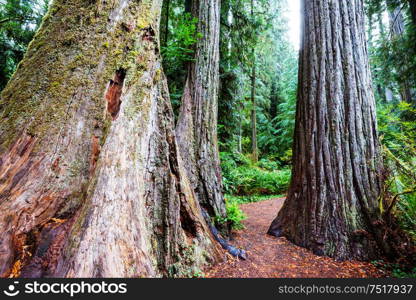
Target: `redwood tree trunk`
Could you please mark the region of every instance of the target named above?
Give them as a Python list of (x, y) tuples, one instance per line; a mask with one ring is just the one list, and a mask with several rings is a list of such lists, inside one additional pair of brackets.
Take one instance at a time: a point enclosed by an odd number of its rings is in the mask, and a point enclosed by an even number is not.
[[(188, 75), (185, 87), (177, 126), (176, 130), (180, 152), (185, 162), (186, 168), (192, 184), (201, 205), (211, 218), (225, 218), (226, 214), (224, 198), (222, 192), (222, 183), (218, 150), (217, 133), (217, 121), (219, 78), (219, 39), (220, 17), (220, 0), (194, 0), (192, 7), (192, 14), (198, 18), (198, 32), (202, 34), (196, 45), (195, 58), (193, 62), (189, 63)], [(222, 226), (223, 231), (227, 232), (226, 226)]]
[(70, 277), (127, 277), (188, 276), (205, 264), (218, 258), (218, 249), (201, 214), (179, 155), (173, 128), (173, 116), (159, 55), (159, 22), (162, 0), (126, 1), (73, 1), (55, 0), (41, 27), (13, 78), (0, 96), (0, 275), (8, 276), (42, 277), (47, 276)]
[(304, 0), (303, 42), (300, 55), (299, 85), (295, 135), (293, 176), (287, 200), (269, 230), (269, 234), (286, 237), (298, 245), (311, 249), (316, 254), (330, 256), (340, 260), (351, 259), (367, 259), (376, 255), (377, 249), (370, 236), (373, 232), (372, 222), (380, 218), (378, 202), (381, 186), (381, 179), (377, 173), (380, 165), (375, 106), (368, 61), (365, 32), (363, 0)]

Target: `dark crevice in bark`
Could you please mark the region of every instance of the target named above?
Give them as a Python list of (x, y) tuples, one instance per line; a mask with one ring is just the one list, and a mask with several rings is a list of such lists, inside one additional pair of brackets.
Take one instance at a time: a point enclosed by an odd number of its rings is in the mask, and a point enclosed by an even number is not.
[(143, 29), (141, 30), (145, 33), (142, 34), (142, 40), (151, 41), (153, 42), (155, 38), (155, 33), (154, 29), (150, 26)]
[(197, 235), (197, 229), (195, 224), (195, 220), (192, 219), (186, 209), (182, 203), (181, 202), (180, 211), (180, 220), (182, 229), (186, 232), (187, 236), (192, 239), (196, 237)]
[(82, 188), (80, 192), (65, 199), (57, 210), (56, 214), (46, 222), (33, 228), (28, 232), (19, 234), (13, 238), (13, 243), (15, 251), (13, 267), (9, 276), (27, 278), (31, 278), (54, 277), (56, 269), (61, 252), (68, 238), (68, 235), (75, 220), (77, 214), (84, 202), (86, 195), (86, 188)]
[(29, 262), (22, 268), (20, 277), (27, 278), (40, 278), (53, 276), (55, 270), (57, 266), (57, 263), (66, 240), (71, 226), (73, 222), (73, 219), (66, 220), (53, 218), (52, 220), (40, 228), (32, 231), (32, 235), (35, 239), (33, 249), (36, 249), (33, 254)]
[(170, 169), (175, 178), (176, 182), (176, 192), (179, 196), (180, 202), (180, 221), (182, 229), (184, 230), (188, 238), (192, 239), (197, 236), (197, 227), (195, 221), (191, 216), (185, 206), (185, 202), (183, 198), (183, 192), (181, 186), (181, 180), (178, 163), (178, 156), (177, 151), (176, 144), (173, 137), (168, 139), (169, 151), (169, 161)]
[(24, 177), (29, 171), (32, 165), (32, 161), (27, 161), (29, 162), (14, 175), (11, 183), (9, 187), (9, 191), (11, 192), (13, 188), (17, 186), (21, 179), (25, 178)]
[(97, 163), (101, 149), (100, 141), (99, 137), (94, 135), (92, 138), (92, 146), (90, 159), (90, 163), (89, 174), (90, 178), (94, 175)]
[(114, 121), (116, 119), (120, 110), (121, 102), (120, 100), (122, 93), (123, 86), (126, 74), (126, 72), (124, 69), (120, 69), (116, 71), (116, 72), (113, 80), (110, 80), (105, 97), (107, 101), (107, 109)]

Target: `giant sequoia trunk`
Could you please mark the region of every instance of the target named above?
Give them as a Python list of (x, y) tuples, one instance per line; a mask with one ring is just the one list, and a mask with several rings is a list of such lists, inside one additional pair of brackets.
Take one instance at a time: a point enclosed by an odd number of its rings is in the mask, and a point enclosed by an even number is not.
[(340, 259), (367, 259), (374, 256), (377, 250), (371, 237), (373, 230), (373, 221), (379, 220), (378, 199), (381, 187), (381, 180), (377, 172), (379, 168), (379, 148), (376, 121), (375, 102), (372, 90), (366, 45), (363, 0), (304, 0), (303, 15), (304, 13), (303, 42), (300, 55), (299, 85), (295, 134), (293, 176), (289, 193), (284, 206), (270, 227), (269, 233), (276, 236), (284, 236), (297, 244), (310, 249), (318, 255), (325, 255)]
[(219, 251), (202, 216), (179, 155), (173, 128), (173, 117), (165, 81), (159, 58), (158, 34), (161, 0), (66, 1), (55, 0), (49, 12), (16, 73), (1, 95), (0, 113), (0, 272), (2, 276), (116, 277), (187, 276), (206, 263), (217, 259)]
[[(188, 75), (185, 87), (176, 131), (180, 150), (190, 179), (200, 203), (209, 216), (213, 218), (226, 218), (225, 204), (222, 192), (222, 186), (217, 137), (217, 108), (219, 81), (219, 52), (220, 0), (194, 0), (192, 7), (192, 14), (198, 18), (198, 32), (202, 34), (202, 38), (197, 42), (194, 61), (189, 64)], [(222, 226), (223, 231), (227, 232), (226, 226)]]

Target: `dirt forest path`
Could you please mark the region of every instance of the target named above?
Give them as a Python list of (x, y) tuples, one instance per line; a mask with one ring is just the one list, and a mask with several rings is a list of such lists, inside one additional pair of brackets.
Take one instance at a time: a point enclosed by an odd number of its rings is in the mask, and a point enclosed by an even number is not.
[(242, 208), (248, 218), (244, 221), (245, 229), (235, 233), (235, 238), (232, 242), (233, 245), (242, 248), (246, 250), (249, 258), (245, 261), (238, 260), (226, 255), (226, 261), (206, 271), (205, 275), (209, 278), (322, 278), (351, 278), (384, 277), (386, 275), (369, 263), (357, 262), (338, 262), (326, 257), (320, 257), (305, 249), (297, 246), (289, 242), (284, 238), (276, 238), (266, 234), (269, 226), (276, 215), (277, 210), (281, 208), (285, 199), (274, 199), (272, 200), (242, 205)]

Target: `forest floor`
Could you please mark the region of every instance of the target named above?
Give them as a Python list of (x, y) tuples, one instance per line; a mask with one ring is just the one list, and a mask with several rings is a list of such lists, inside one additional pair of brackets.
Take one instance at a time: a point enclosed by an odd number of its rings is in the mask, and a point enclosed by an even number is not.
[(329, 278), (365, 278), (384, 277), (388, 275), (369, 263), (353, 261), (343, 262), (338, 262), (330, 258), (317, 256), (305, 249), (297, 246), (291, 243), (284, 238), (277, 238), (267, 235), (266, 233), (277, 212), (282, 206), (285, 199), (281, 198), (255, 203), (240, 205), (248, 218), (243, 222), (246, 229), (235, 232), (232, 245), (247, 250), (248, 258), (246, 261), (239, 260), (225, 254), (225, 261), (206, 271), (205, 277), (212, 278)]

